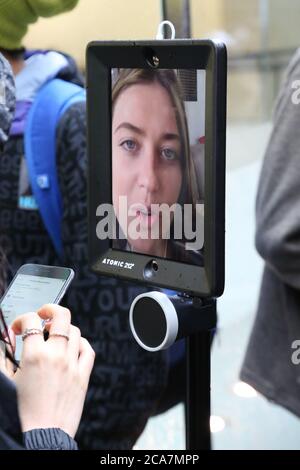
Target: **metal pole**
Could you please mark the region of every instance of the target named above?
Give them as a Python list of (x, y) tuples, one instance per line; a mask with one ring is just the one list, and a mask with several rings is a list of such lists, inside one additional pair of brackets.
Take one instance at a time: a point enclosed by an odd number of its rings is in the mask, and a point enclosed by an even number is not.
[(191, 36), (191, 30), (190, 11), (190, 0), (183, 0), (182, 13), (182, 33), (181, 37), (184, 38), (190, 38)]
[(269, 46), (269, 27), (270, 7), (269, 0), (259, 0), (259, 18), (260, 22), (261, 48), (262, 55), (264, 56), (260, 65), (262, 65), (258, 69), (261, 74), (262, 93), (263, 113), (263, 120), (269, 119), (274, 98), (272, 94), (273, 89), (269, 82), (272, 80), (271, 75), (272, 69), (270, 65)]
[[(168, 19), (167, 3), (166, 0), (161, 0), (160, 6), (161, 12), (161, 21), (169, 20)], [(166, 34), (167, 30), (166, 26), (164, 24), (163, 31), (164, 38), (166, 38)]]
[[(203, 330), (190, 336), (186, 339), (187, 343), (187, 380), (185, 409), (186, 417), (186, 450), (211, 450), (211, 445), (210, 423), (211, 405), (210, 395), (211, 379), (211, 365), (210, 361), (211, 345), (211, 329), (204, 327)], [(200, 307), (199, 315), (207, 314), (212, 321), (210, 328), (216, 327), (216, 301), (212, 300), (206, 306)]]

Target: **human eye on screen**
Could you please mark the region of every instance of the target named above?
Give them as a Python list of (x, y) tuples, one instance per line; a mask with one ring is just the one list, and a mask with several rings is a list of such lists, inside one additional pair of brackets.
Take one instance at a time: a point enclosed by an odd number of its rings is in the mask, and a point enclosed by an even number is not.
[(173, 161), (178, 159), (179, 157), (178, 152), (176, 149), (168, 147), (166, 147), (161, 149), (161, 154), (163, 158), (167, 161)]
[(139, 147), (138, 142), (132, 139), (125, 139), (121, 141), (120, 145), (123, 149), (124, 150), (129, 153), (133, 153), (137, 152)]

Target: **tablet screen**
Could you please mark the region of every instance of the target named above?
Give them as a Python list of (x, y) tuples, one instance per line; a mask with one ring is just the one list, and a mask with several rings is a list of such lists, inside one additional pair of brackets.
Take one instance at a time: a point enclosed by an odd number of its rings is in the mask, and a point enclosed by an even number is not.
[(190, 264), (203, 265), (204, 241), (204, 173), (205, 141), (205, 70), (183, 69), (151, 69), (113, 69), (111, 102), (112, 116), (111, 136), (112, 152), (112, 197), (114, 217), (112, 248), (150, 255), (157, 258), (164, 258)]

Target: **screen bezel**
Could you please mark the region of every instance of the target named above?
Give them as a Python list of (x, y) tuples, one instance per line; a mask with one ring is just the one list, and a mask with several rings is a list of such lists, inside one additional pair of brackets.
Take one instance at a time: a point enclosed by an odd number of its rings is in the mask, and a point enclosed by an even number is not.
[(27, 264), (20, 267), (16, 274), (24, 274), (36, 276), (54, 278), (63, 280), (67, 281), (74, 272), (71, 268), (60, 267), (56, 266), (51, 266), (31, 264)]
[[(220, 296), (224, 288), (225, 177), (226, 107), (226, 86), (227, 64), (226, 49), (224, 45), (208, 41), (180, 40), (164, 40), (160, 41), (118, 42), (91, 42), (87, 48), (87, 103), (89, 178), (89, 212), (88, 216), (89, 232), (89, 261), (92, 269), (99, 274), (117, 277), (139, 283), (182, 291), (191, 295), (205, 297)], [(202, 267), (112, 248), (110, 239), (98, 240), (96, 233), (96, 226), (99, 220), (96, 214), (97, 207), (103, 203), (112, 203), (111, 121), (111, 68), (150, 68), (148, 59), (152, 51), (159, 57), (159, 68), (182, 69), (201, 69), (206, 71), (205, 104), (205, 177), (204, 200), (205, 213), (204, 226), (204, 266)], [(158, 269), (146, 271), (154, 259)], [(153, 273), (146, 276), (144, 272)]]
[(0, 300), (0, 307), (11, 287), (19, 275), (27, 275), (39, 277), (46, 277), (56, 279), (60, 279), (64, 282), (62, 286), (55, 299), (51, 299), (51, 303), (59, 303), (75, 275), (74, 271), (70, 268), (51, 266), (31, 264), (30, 263), (21, 266), (16, 273), (13, 278)]

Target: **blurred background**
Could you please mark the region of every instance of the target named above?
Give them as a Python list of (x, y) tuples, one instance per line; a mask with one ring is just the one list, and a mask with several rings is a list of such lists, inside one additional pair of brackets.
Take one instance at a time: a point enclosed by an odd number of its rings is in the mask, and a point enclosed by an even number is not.
[[(176, 38), (211, 38), (225, 42), (228, 49), (228, 105), (227, 154), (226, 273), (226, 286), (224, 295), (218, 302), (219, 324), (212, 351), (212, 412), (211, 425), (214, 449), (299, 449), (300, 422), (296, 417), (283, 409), (268, 402), (249, 387), (239, 382), (238, 374), (255, 314), (262, 264), (254, 249), (254, 215), (255, 197), (260, 167), (271, 128), (272, 111), (283, 74), (291, 57), (300, 44), (300, 37), (298, 21), (300, 17), (300, 1), (293, 0), (126, 0), (84, 0), (72, 12), (49, 19), (41, 20), (30, 28), (25, 44), (29, 47), (39, 43), (40, 47), (53, 48), (72, 54), (84, 72), (85, 52), (86, 44), (91, 40), (132, 39), (154, 39), (159, 21), (166, 19), (170, 20), (176, 25)], [(178, 405), (166, 413), (150, 420), (145, 431), (136, 445), (137, 449), (185, 449), (183, 405)]]

